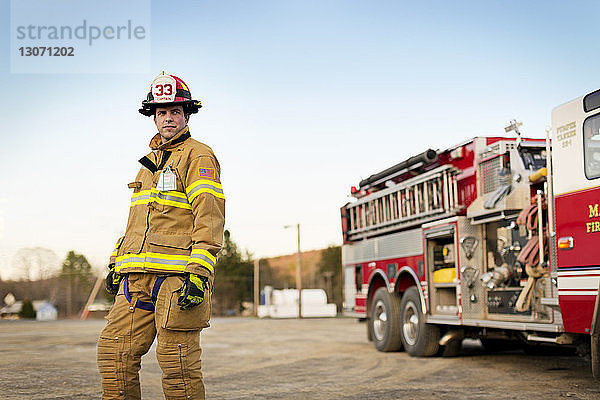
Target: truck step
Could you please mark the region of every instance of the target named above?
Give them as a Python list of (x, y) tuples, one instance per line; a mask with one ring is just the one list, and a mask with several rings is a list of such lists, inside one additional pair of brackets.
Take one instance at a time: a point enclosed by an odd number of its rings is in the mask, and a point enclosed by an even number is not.
[(553, 297), (549, 298), (541, 298), (540, 300), (542, 305), (558, 308), (559, 306), (559, 304), (558, 297)]

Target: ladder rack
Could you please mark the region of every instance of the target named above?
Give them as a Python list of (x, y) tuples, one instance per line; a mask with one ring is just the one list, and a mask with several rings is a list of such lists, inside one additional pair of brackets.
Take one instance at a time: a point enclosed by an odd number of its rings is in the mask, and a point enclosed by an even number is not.
[(350, 240), (356, 240), (393, 230), (403, 229), (429, 221), (447, 216), (455, 215), (462, 207), (458, 201), (457, 176), (460, 171), (450, 165), (443, 165), (425, 173), (364, 197), (347, 206), (349, 227), (347, 234)]

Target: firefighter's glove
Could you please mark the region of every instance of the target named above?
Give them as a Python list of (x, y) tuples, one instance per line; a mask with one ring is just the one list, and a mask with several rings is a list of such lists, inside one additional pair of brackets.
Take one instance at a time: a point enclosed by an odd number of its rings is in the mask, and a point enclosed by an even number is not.
[(204, 301), (205, 292), (209, 290), (208, 277), (189, 273), (191, 274), (186, 274), (185, 280), (180, 290), (180, 295), (178, 300), (178, 304), (181, 310), (187, 310), (199, 305)]
[(121, 280), (122, 280), (123, 276), (117, 273), (111, 268), (105, 280), (105, 287), (107, 291), (108, 292), (113, 295), (115, 295), (118, 293)]

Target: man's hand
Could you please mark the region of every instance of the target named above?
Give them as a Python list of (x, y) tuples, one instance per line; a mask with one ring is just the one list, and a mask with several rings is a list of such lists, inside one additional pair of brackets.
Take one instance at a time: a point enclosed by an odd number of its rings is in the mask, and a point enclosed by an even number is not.
[(186, 278), (180, 290), (180, 296), (178, 300), (178, 304), (181, 310), (187, 310), (199, 305), (204, 301), (205, 292), (210, 290), (209, 287), (208, 278), (204, 276), (193, 274), (186, 274)]
[(107, 291), (111, 294), (116, 295), (118, 292), (121, 280), (122, 280), (123, 276), (119, 274), (115, 273), (114, 269), (111, 268), (105, 280), (105, 287)]

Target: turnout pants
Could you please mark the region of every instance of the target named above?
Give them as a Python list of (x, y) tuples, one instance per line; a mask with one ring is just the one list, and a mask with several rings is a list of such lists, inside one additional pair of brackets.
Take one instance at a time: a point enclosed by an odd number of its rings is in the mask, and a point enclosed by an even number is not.
[(210, 315), (210, 293), (206, 293), (204, 303), (189, 310), (180, 310), (177, 301), (184, 278), (180, 275), (160, 276), (154, 274), (132, 273), (123, 280), (113, 306), (106, 317), (108, 321), (99, 338), (97, 355), (98, 367), (102, 381), (102, 400), (121, 399), (126, 400), (141, 399), (139, 376), (142, 355), (147, 354), (156, 336), (157, 341), (156, 356), (162, 371), (162, 386), (166, 400), (193, 399), (205, 399), (205, 392), (201, 370), (200, 330), (207, 326)]

